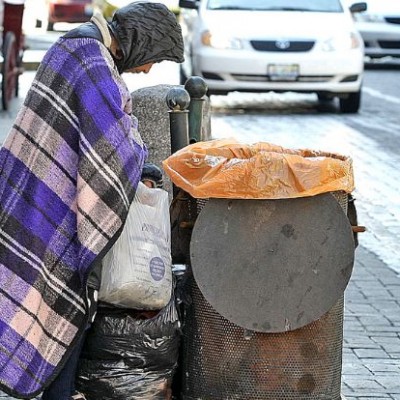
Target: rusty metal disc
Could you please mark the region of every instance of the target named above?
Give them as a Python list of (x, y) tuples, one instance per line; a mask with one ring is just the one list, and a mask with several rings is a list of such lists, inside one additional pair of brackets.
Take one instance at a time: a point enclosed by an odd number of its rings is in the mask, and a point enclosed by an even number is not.
[(339, 204), (331, 194), (327, 193), (313, 197), (276, 200), (250, 200), (210, 199), (199, 214), (194, 227), (190, 247), (192, 269), (195, 280), (205, 298), (218, 313), (233, 323), (246, 329), (262, 332), (284, 332), (302, 327), (318, 319), (328, 311), (343, 294), (351, 275), (354, 261), (354, 242), (350, 223)]

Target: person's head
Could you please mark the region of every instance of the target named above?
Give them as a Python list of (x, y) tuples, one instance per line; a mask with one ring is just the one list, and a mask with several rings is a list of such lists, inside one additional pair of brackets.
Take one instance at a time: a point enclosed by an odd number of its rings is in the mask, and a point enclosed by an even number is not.
[(130, 3), (126, 6), (119, 9), (115, 12), (112, 21), (108, 24), (115, 41), (116, 48), (112, 50), (119, 73), (126, 72), (149, 72), (153, 64), (163, 61), (173, 61), (179, 63), (184, 62), (183, 49), (183, 40), (181, 28), (174, 13), (169, 10), (165, 5), (158, 3), (142, 1)]

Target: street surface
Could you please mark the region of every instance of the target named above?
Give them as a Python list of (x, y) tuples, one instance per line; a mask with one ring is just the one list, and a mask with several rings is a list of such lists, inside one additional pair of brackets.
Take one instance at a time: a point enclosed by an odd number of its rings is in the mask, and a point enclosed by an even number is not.
[[(212, 96), (212, 138), (232, 137), (247, 143), (266, 141), (289, 148), (308, 148), (348, 155), (353, 157), (356, 188), (354, 193), (359, 216), (359, 224), (366, 226), (367, 232), (359, 234), (360, 245), (356, 252), (356, 260), (352, 277), (345, 294), (345, 319), (343, 361), (343, 394), (347, 400), (387, 399), (400, 400), (400, 187), (398, 183), (400, 159), (400, 68), (397, 63), (393, 68), (377, 67), (366, 70), (361, 111), (355, 115), (344, 115), (339, 113), (336, 103), (319, 105), (314, 95), (276, 94), (242, 94), (234, 93), (227, 96)], [(146, 76), (140, 75), (127, 78), (131, 90), (160, 83), (178, 84), (178, 70), (174, 64), (159, 64)], [(27, 71), (21, 77), (20, 97), (13, 102), (10, 112), (0, 112), (0, 143), (4, 140), (35, 73)], [(0, 392), (0, 399), (11, 399)]]
[(333, 105), (321, 111), (314, 95), (276, 94), (257, 95), (233, 94), (226, 96), (214, 96), (213, 106), (212, 133), (214, 138), (233, 137), (248, 143), (265, 141), (291, 148), (309, 148), (347, 155), (353, 157), (356, 188), (354, 194), (357, 200), (360, 224), (367, 226), (368, 231), (361, 235), (362, 244), (381, 257), (388, 266), (400, 274), (400, 243), (398, 239), (400, 232), (400, 190), (395, 179), (399, 176), (398, 167), (400, 160), (400, 133), (398, 129), (400, 98), (382, 93), (376, 89), (374, 84), (369, 85), (369, 76), (372, 83), (382, 71), (367, 71), (364, 92), (364, 106), (358, 115), (340, 115)]
[(360, 224), (367, 226), (367, 232), (359, 234), (360, 246), (357, 250), (354, 272), (346, 292), (343, 364), (343, 393), (347, 399), (400, 399), (400, 189), (398, 184), (400, 156), (399, 107), (399, 85), (393, 84), (400, 74), (399, 67), (392, 70), (374, 69), (366, 71), (362, 111), (356, 115), (339, 114), (336, 103), (319, 106), (314, 95), (278, 94), (234, 94), (213, 97), (212, 133), (214, 138), (233, 138), (248, 143), (266, 141), (289, 148), (308, 148), (347, 155), (353, 157), (356, 188), (354, 192)]

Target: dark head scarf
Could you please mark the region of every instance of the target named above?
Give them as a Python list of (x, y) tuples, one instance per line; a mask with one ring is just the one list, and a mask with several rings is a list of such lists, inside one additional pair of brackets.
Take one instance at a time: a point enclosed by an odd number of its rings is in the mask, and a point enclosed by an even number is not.
[(114, 15), (112, 20), (109, 24), (110, 29), (118, 42), (123, 55), (122, 60), (115, 60), (118, 70), (122, 72), (134, 67), (138, 67), (151, 62), (172, 61), (179, 63), (184, 62), (183, 51), (183, 41), (181, 28), (174, 13), (169, 10), (165, 5), (159, 3), (143, 2), (135, 2), (117, 10)]

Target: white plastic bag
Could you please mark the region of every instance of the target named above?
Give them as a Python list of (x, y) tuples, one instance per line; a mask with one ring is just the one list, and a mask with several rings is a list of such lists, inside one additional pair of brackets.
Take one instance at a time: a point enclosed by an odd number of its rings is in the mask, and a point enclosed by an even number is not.
[(124, 228), (120, 236), (103, 260), (103, 265), (99, 300), (123, 307), (147, 310), (157, 310), (163, 308), (171, 298), (172, 286), (172, 277), (170, 231), (170, 222), (168, 192), (162, 189), (149, 188), (140, 182), (133, 202), (130, 208)]

